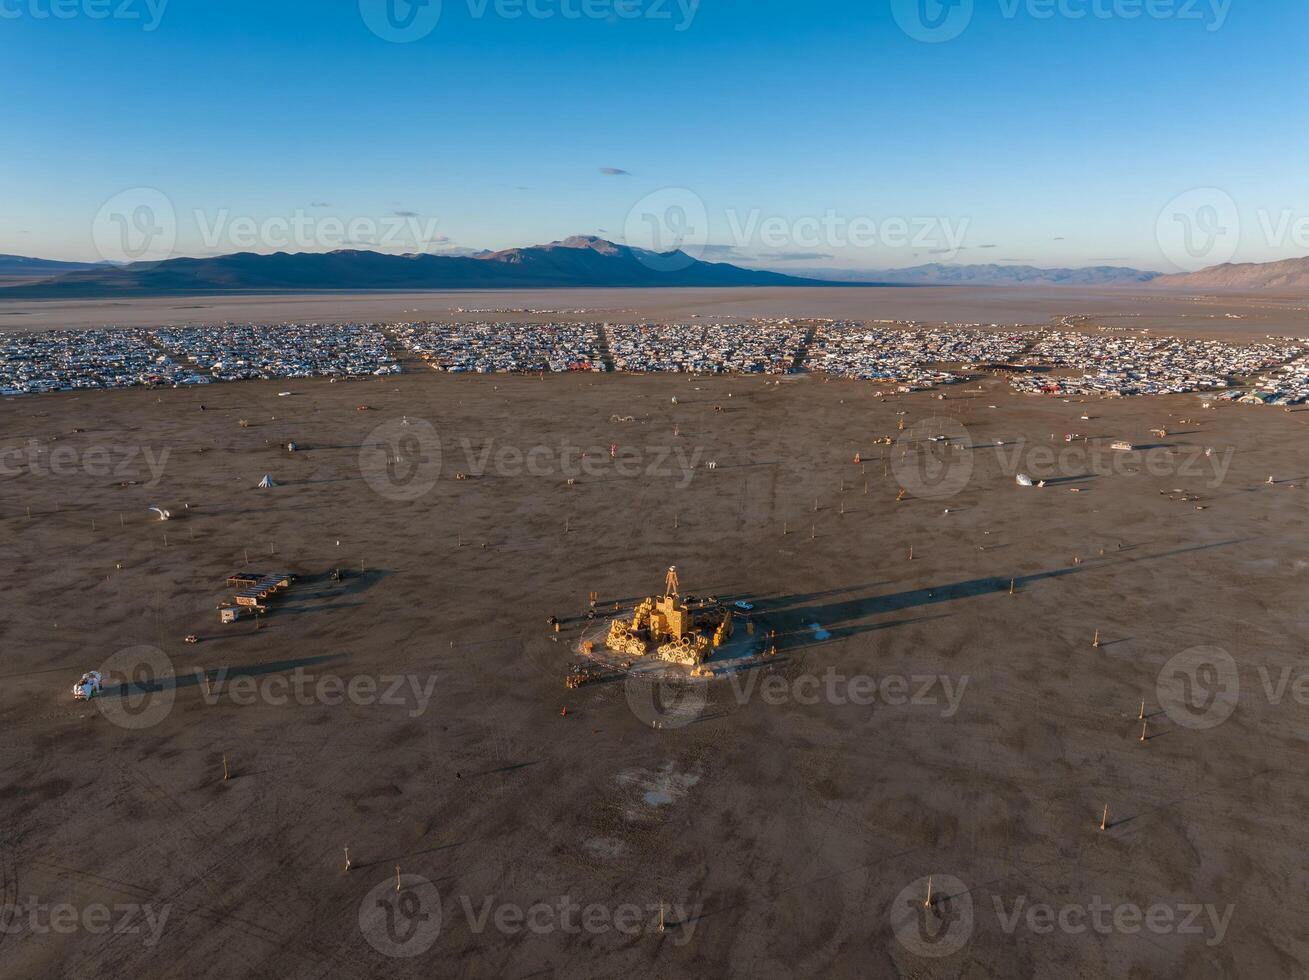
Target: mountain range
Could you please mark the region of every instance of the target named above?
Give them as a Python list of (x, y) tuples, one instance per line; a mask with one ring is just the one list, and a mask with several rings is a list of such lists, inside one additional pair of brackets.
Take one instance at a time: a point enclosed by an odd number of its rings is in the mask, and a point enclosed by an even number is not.
[(544, 245), (460, 254), (390, 254), (364, 250), (262, 254), (247, 252), (200, 258), (179, 258), (123, 265), (64, 262), (0, 254), (0, 290), (0, 299), (67, 298), (244, 292), (604, 287), (881, 286), (1147, 286), (1176, 289), (1248, 290), (1273, 289), (1309, 292), (1309, 257), (1263, 264), (1221, 265), (1190, 274), (1169, 275), (1115, 266), (1047, 269), (1024, 265), (951, 265), (935, 263), (894, 270), (805, 269), (806, 277), (697, 259), (681, 251), (657, 252), (619, 244), (593, 236), (576, 236)]
[(261, 254), (245, 252), (206, 258), (178, 258), (113, 267), (83, 268), (40, 282), (0, 289), (0, 298), (76, 297), (224, 292), (582, 287), (622, 287), (815, 286), (822, 282), (768, 271), (745, 269), (729, 264), (700, 261), (680, 251), (661, 253), (617, 244), (591, 236), (578, 236), (545, 245), (510, 249), (467, 256), (427, 254), (396, 255), (363, 250)]
[(10, 254), (0, 254), (0, 282), (6, 281), (13, 282), (46, 279), (71, 272), (97, 268), (95, 263), (74, 262), (44, 259)]
[(1155, 280), (1155, 285), (1171, 288), (1182, 289), (1259, 291), (1264, 289), (1289, 291), (1309, 295), (1309, 256), (1300, 258), (1264, 263), (1225, 264), (1211, 267), (1192, 273), (1167, 276)]
[(1078, 268), (1040, 268), (1028, 265), (1010, 265), (988, 264), (958, 265), (931, 263), (906, 268), (865, 271), (854, 271), (846, 269), (807, 269), (808, 274), (829, 281), (862, 282), (871, 280), (884, 283), (916, 285), (995, 286), (1092, 286), (1139, 285), (1160, 277), (1159, 273), (1121, 267), (1105, 266)]

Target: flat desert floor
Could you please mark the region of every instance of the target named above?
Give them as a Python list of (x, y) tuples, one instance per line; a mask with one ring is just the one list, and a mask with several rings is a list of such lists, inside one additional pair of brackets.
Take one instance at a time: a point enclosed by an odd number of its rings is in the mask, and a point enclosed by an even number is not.
[[(993, 977), (1216, 977), (1300, 975), (1308, 963), (1305, 754), (1308, 413), (1231, 406), (1205, 411), (1195, 397), (1083, 402), (1018, 397), (990, 376), (944, 392), (877, 398), (866, 383), (678, 376), (453, 377), (421, 372), (359, 382), (294, 381), (55, 395), (5, 401), (0, 417), (0, 559), (0, 974), (16, 977)], [(620, 676), (565, 689), (593, 590), (601, 608), (659, 592), (671, 564), (687, 592), (746, 602), (777, 634), (777, 656), (759, 669), (686, 687), (651, 687)], [(262, 619), (219, 624), (227, 575), (242, 568), (299, 574)], [(97, 701), (73, 702), (69, 686), (104, 664), (110, 689)], [(1044, 488), (1017, 486), (1017, 471), (1045, 479)], [(1127, 457), (1106, 448), (1118, 438), (1140, 447)]]
[(1276, 293), (1192, 295), (1158, 289), (959, 287), (644, 289), (569, 289), (454, 292), (450, 291), (196, 296), (81, 300), (0, 300), (0, 331), (116, 326), (145, 327), (197, 322), (386, 322), (464, 318), (456, 310), (580, 310), (593, 319), (664, 321), (698, 316), (745, 317), (824, 317), (841, 319), (1014, 324), (1042, 326), (1063, 315), (1088, 315), (1096, 324), (1180, 334), (1237, 339), (1279, 335), (1309, 336), (1309, 304), (1304, 298)]

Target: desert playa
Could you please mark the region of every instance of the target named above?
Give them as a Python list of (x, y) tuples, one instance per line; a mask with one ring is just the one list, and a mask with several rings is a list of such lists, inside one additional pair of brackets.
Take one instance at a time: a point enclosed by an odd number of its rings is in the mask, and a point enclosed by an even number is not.
[(1215, 0), (916, 0), (701, 4), (696, 0), (357, 0), (286, 11), (218, 0), (0, 0), (8, 72), (0, 245), (0, 980), (1259, 980), (1309, 976), (1309, 780), (1309, 186), (1304, 179), (1306, 3)]
[(114, 326), (149, 327), (195, 322), (361, 322), (392, 322), (460, 317), (459, 311), (515, 311), (521, 313), (574, 310), (617, 318), (636, 316), (658, 320), (717, 316), (733, 318), (786, 316), (870, 320), (1047, 325), (1057, 316), (1086, 314), (1107, 325), (1236, 339), (1275, 334), (1309, 334), (1309, 303), (1295, 293), (1167, 290), (1160, 288), (1127, 289), (1060, 287), (832, 287), (821, 288), (567, 289), (398, 292), (144, 297), (106, 300), (0, 300), (0, 331)]
[[(1287, 976), (1309, 953), (1295, 894), (1303, 762), (1307, 412), (1225, 404), (1205, 410), (1195, 395), (1108, 400), (1022, 396), (988, 373), (943, 391), (878, 396), (879, 385), (809, 376), (444, 375), (422, 370), (364, 380), (284, 379), (177, 389), (52, 393), (4, 402), (0, 608), (0, 924), (0, 957), (10, 975), (134, 977), (173, 961), (189, 976), (829, 975), (834, 976)], [(777, 654), (753, 670), (717, 674), (692, 693), (615, 671), (568, 688), (578, 642), (613, 609), (658, 592), (672, 564), (685, 592), (745, 605), (776, 633)], [(220, 623), (236, 573), (294, 575), (259, 601), (267, 612)], [(56, 930), (51, 909), (136, 908), (124, 928)], [(413, 919), (397, 932), (377, 903), (400, 884)], [(68, 685), (105, 664), (105, 695), (75, 703)], [(741, 314), (779, 300), (753, 293), (723, 301)], [(177, 310), (136, 303), (136, 322), (166, 322)], [(359, 298), (348, 309), (387, 312), (399, 298)]]

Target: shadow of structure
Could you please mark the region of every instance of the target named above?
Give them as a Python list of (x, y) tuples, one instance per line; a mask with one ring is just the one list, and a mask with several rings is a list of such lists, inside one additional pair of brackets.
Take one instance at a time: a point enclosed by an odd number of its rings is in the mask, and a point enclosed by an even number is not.
[(138, 677), (114, 683), (107, 680), (103, 690), (96, 696), (102, 698), (120, 698), (200, 686), (207, 674), (212, 684), (220, 684), (238, 677), (255, 677), (292, 671), (306, 667), (319, 665), (341, 659), (341, 655), (329, 654), (233, 667), (194, 668), (181, 671), (170, 677)]
[(887, 622), (866, 622), (885, 615), (932, 608), (948, 603), (1008, 592), (1012, 586), (1017, 593), (1051, 580), (1145, 562), (1177, 558), (1190, 553), (1226, 547), (1241, 542), (1232, 540), (1212, 544), (1191, 546), (1139, 557), (1109, 556), (1099, 560), (1023, 575), (1001, 575), (917, 588), (896, 593), (814, 602), (815, 599), (829, 599), (851, 589), (839, 589), (826, 592), (752, 599), (756, 608), (777, 630), (778, 650), (795, 650), (831, 642), (868, 632), (940, 618), (951, 614), (924, 615)]
[(277, 601), (277, 608), (286, 608), (324, 598), (334, 599), (358, 595), (369, 590), (395, 572), (388, 569), (368, 569), (362, 572), (348, 567), (341, 567), (342, 581), (332, 582), (330, 571), (316, 575), (298, 577), (291, 589), (280, 595)]

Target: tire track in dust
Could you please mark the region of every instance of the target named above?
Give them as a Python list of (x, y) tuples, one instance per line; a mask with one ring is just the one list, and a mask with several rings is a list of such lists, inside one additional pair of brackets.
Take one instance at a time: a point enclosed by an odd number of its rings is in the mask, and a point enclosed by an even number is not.
[[(17, 900), (18, 878), (13, 846), (7, 835), (0, 837), (0, 947), (2, 947), (6, 936), (9, 935), (13, 920), (18, 915)], [(6, 917), (6, 910), (10, 911)]]
[[(213, 845), (195, 825), (194, 814), (188, 814), (173, 796), (148, 774), (138, 768), (122, 766), (116, 775), (125, 789), (141, 791), (154, 802), (173, 812), (185, 834), (178, 833), (178, 837), (190, 836), (205, 851), (217, 852), (218, 856), (208, 867), (202, 867), (196, 862), (188, 860), (181, 846), (182, 841), (174, 842), (185, 867), (193, 869), (193, 881), (180, 885), (173, 893), (162, 896), (164, 902), (177, 905), (190, 915), (210, 921), (218, 925), (233, 928), (243, 937), (286, 949), (289, 939), (266, 924), (233, 914), (222, 900), (223, 887), (211, 876), (225, 865), (220, 848)], [(178, 895), (194, 884), (201, 884), (218, 906), (212, 910), (190, 903), (176, 901)], [(322, 953), (301, 942), (291, 942), (305, 963), (320, 961)]]

